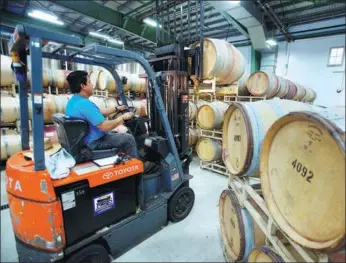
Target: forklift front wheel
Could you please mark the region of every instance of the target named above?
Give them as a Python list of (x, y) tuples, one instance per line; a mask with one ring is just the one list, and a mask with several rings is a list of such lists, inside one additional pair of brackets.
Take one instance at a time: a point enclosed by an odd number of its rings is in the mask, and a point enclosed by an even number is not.
[(168, 217), (171, 222), (178, 222), (182, 220), (188, 216), (194, 204), (195, 196), (194, 192), (190, 187), (186, 186), (183, 187), (177, 190), (170, 199), (168, 205)]
[(107, 251), (102, 245), (97, 244), (93, 244), (91, 245), (83, 248), (75, 253), (65, 261), (63, 262), (68, 263), (80, 263), (84, 262), (97, 263), (108, 263), (111, 261)]

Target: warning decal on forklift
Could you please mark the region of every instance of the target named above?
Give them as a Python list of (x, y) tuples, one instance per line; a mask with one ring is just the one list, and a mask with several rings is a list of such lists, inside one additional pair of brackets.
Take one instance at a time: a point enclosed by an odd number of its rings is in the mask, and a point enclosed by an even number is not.
[(62, 201), (63, 209), (64, 211), (75, 207), (76, 205), (75, 199), (75, 195), (74, 191), (70, 191), (62, 194)]
[(94, 215), (99, 215), (105, 212), (106, 211), (111, 209), (115, 207), (114, 192), (110, 192), (100, 196), (93, 198), (94, 211)]

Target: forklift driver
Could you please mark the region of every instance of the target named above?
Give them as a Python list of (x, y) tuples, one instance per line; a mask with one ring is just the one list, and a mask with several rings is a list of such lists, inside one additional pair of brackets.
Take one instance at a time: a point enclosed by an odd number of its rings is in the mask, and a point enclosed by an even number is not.
[(89, 98), (93, 93), (93, 85), (90, 80), (88, 73), (85, 71), (80, 71), (78, 70), (71, 73), (66, 77), (71, 91), (74, 95), (69, 99), (66, 108), (66, 115), (72, 117), (82, 119), (88, 122), (89, 126), (89, 132), (84, 141), (87, 146), (92, 150), (100, 150), (114, 148), (118, 148), (120, 152), (122, 152), (136, 158), (138, 157), (137, 147), (135, 139), (132, 135), (125, 133), (120, 133), (110, 132), (120, 125), (126, 120), (130, 120), (135, 115), (131, 112), (126, 113), (113, 120), (107, 120), (106, 117), (118, 111), (122, 111), (126, 109), (126, 106), (120, 106), (113, 108), (99, 108), (96, 104), (89, 100)]

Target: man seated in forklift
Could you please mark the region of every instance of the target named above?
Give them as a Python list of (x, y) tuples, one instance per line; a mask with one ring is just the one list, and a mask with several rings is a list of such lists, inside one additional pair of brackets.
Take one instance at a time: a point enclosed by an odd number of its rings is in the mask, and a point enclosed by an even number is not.
[(118, 111), (122, 111), (126, 109), (124, 105), (113, 108), (99, 108), (96, 104), (89, 100), (93, 93), (93, 85), (87, 72), (78, 70), (71, 73), (66, 77), (71, 91), (74, 95), (69, 99), (66, 108), (66, 116), (82, 119), (88, 122), (89, 126), (89, 132), (84, 141), (87, 146), (92, 150), (98, 150), (114, 148), (118, 148), (120, 153), (122, 152), (136, 158), (138, 157), (137, 146), (134, 137), (127, 133), (122, 133), (110, 132), (112, 131), (126, 120), (130, 120), (134, 114), (130, 112), (125, 113), (113, 120), (107, 120), (106, 117)]

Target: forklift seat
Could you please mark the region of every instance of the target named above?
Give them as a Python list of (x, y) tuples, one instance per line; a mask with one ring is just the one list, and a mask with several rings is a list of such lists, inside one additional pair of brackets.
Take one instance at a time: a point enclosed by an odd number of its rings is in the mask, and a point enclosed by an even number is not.
[(53, 122), (55, 126), (59, 142), (64, 149), (75, 158), (76, 164), (89, 161), (113, 156), (118, 153), (118, 149), (114, 148), (102, 150), (91, 150), (84, 142), (84, 137), (88, 134), (89, 128), (87, 121), (80, 119), (73, 118), (62, 114), (58, 113), (53, 115)]

